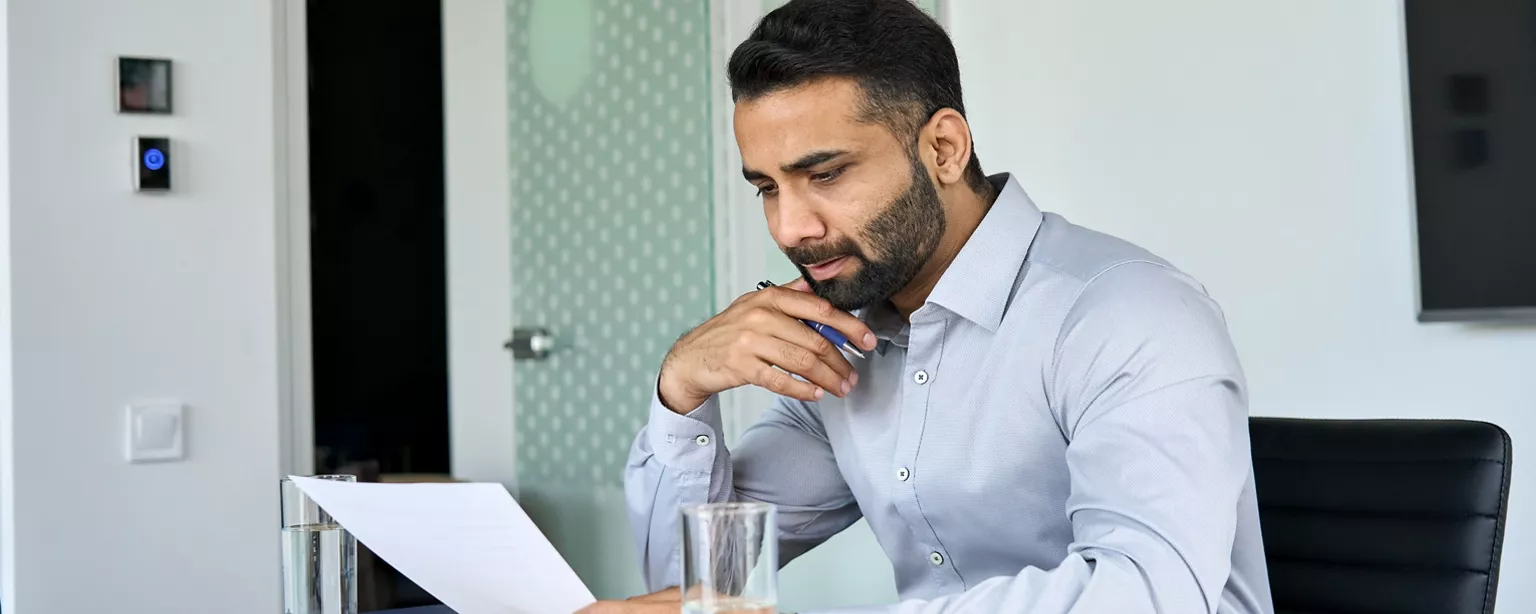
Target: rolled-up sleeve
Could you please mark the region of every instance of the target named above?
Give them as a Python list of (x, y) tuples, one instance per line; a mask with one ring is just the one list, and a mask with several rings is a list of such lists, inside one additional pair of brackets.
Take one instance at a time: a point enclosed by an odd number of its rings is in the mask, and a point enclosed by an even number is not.
[(1090, 281), (1071, 307), (1057, 339), (1052, 369), (1047, 379), (1052, 409), (1068, 442), (1067, 457), (1071, 489), (1067, 504), (1074, 539), (1064, 560), (1053, 569), (1025, 568), (1016, 575), (992, 578), (954, 595), (863, 610), (908, 614), (965, 612), (1186, 614), (1217, 613), (1230, 571), (1239, 499), (1250, 474), (1245, 383), (1220, 310), (1196, 283), (1176, 271), (1148, 261), (1114, 267)]

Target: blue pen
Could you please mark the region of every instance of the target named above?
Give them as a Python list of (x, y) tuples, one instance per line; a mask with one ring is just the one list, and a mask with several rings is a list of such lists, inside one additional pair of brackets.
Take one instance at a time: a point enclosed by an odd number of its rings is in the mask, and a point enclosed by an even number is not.
[[(854, 346), (845, 336), (835, 329), (827, 325), (817, 322), (801, 319), (801, 321), (814, 330), (837, 347), (862, 359), (866, 356)], [(770, 281), (762, 281), (757, 284), (757, 289), (761, 290), (776, 285)]]

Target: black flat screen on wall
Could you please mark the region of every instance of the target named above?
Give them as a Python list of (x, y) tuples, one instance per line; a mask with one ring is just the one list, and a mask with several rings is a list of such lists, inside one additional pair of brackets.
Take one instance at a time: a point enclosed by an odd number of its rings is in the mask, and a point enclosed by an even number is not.
[(1527, 0), (1407, 0), (1404, 4), (1416, 213), (1415, 217), (1419, 312), (1421, 321), (1490, 320), (1536, 320), (1536, 4)]

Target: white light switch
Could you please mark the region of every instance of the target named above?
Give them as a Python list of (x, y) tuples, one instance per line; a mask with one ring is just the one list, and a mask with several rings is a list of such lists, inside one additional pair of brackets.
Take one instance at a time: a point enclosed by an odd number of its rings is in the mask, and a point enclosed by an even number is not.
[(185, 408), (181, 403), (173, 401), (152, 401), (128, 405), (126, 413), (127, 421), (126, 455), (129, 462), (136, 463), (181, 460), (184, 456), (184, 430)]

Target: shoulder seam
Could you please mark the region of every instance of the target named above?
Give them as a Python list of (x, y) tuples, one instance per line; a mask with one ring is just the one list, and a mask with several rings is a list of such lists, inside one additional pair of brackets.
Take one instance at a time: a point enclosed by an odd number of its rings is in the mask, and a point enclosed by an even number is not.
[[(1053, 342), (1052, 353), (1047, 381), (1054, 382), (1059, 366), (1060, 352), (1063, 340), (1063, 332), (1069, 315), (1078, 303), (1083, 293), (1090, 287), (1092, 283), (1105, 274), (1126, 265), (1141, 263), (1149, 264), (1177, 274), (1178, 270), (1166, 263), (1148, 259), (1129, 259), (1113, 263), (1103, 268), (1088, 278), (1084, 279), (1080, 276), (1072, 275), (1076, 279), (1082, 280), (1082, 284), (1077, 290), (1063, 313)], [(1048, 264), (1043, 265), (1062, 274), (1071, 275), (1070, 273)], [(1048, 384), (1047, 399), (1055, 396), (1050, 389)], [(1060, 416), (1052, 406), (1051, 413)], [(1065, 425), (1058, 423), (1058, 426), (1065, 427)]]
[[(1141, 263), (1149, 264), (1175, 273), (1177, 271), (1167, 264), (1147, 259), (1134, 259), (1117, 262), (1102, 269), (1086, 279), (1076, 276), (1082, 283), (1068, 304), (1063, 315), (1070, 314), (1088, 288), (1099, 278), (1109, 272), (1127, 265)], [(1060, 349), (1062, 331), (1068, 318), (1063, 317), (1062, 322), (1058, 324), (1058, 329), (1053, 347), (1052, 367), (1054, 372)], [(1065, 274), (1071, 274), (1047, 264), (1046, 266)]]

